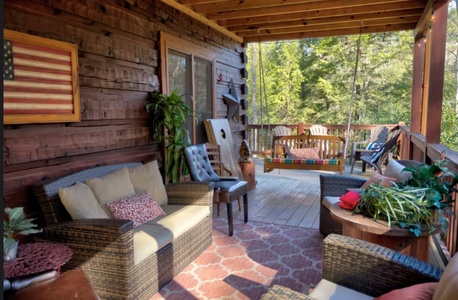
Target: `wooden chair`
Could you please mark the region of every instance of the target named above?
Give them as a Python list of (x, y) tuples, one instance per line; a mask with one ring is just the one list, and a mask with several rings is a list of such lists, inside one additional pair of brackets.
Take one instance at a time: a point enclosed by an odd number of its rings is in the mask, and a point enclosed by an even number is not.
[[(226, 167), (223, 163), (221, 159), (221, 148), (220, 144), (216, 145), (209, 143), (205, 143), (204, 145), (207, 151), (208, 158), (214, 172), (219, 176), (224, 178), (228, 176), (233, 177), (235, 181), (238, 178), (233, 175), (231, 170)], [(217, 206), (217, 216), (220, 216), (220, 201), (214, 201)], [(241, 210), (241, 205), (240, 198), (238, 198), (238, 206), (240, 212)], [(214, 197), (219, 197), (216, 193)]]
[(288, 127), (284, 126), (278, 126), (274, 128), (274, 136), (279, 136), (292, 135), (292, 129)]
[(311, 135), (328, 135), (328, 130), (325, 126), (319, 125), (313, 125), (310, 127), (310, 131)]

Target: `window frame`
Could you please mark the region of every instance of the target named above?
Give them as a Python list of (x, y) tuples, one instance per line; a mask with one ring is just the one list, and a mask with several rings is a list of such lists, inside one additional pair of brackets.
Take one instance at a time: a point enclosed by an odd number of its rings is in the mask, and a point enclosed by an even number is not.
[[(160, 32), (160, 51), (161, 89), (162, 93), (170, 93), (169, 88), (169, 80), (168, 63), (169, 49), (183, 53), (191, 56), (191, 70), (192, 100), (193, 111), (195, 111), (196, 104), (194, 99), (196, 99), (194, 85), (195, 85), (194, 70), (195, 56), (211, 62), (212, 66), (211, 83), (212, 90), (211, 94), (212, 110), (212, 118), (216, 118), (217, 114), (216, 107), (216, 56), (214, 52), (193, 43), (163, 32)], [(193, 126), (192, 131), (192, 143), (196, 144), (196, 126)], [(197, 117), (194, 113), (193, 118)]]

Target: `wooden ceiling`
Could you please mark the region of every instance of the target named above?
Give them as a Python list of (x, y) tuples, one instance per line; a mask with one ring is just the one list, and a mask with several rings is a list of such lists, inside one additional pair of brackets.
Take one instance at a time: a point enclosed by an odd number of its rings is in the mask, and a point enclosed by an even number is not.
[(414, 35), (427, 28), (434, 5), (447, 3), (449, 0), (160, 0), (184, 12), (240, 42), (255, 42), (310, 38), (358, 34), (360, 30), (364, 33), (373, 33), (406, 30), (415, 30)]

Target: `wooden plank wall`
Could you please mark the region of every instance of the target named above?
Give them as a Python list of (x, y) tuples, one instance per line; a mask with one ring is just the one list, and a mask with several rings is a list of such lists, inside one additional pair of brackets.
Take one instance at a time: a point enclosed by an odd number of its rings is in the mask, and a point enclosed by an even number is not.
[[(4, 125), (4, 207), (24, 206), (28, 216), (41, 218), (41, 212), (31, 192), (31, 186), (49, 178), (55, 178), (79, 170), (98, 165), (131, 161), (148, 161), (161, 158), (160, 145), (150, 139), (147, 124), (147, 115), (144, 108), (149, 92), (160, 88), (158, 39), (161, 30), (217, 52), (217, 77), (222, 78), (217, 84), (217, 118), (226, 118), (227, 110), (221, 95), (229, 92), (229, 81), (233, 79), (240, 95), (240, 86), (244, 83), (239, 70), (244, 67), (241, 59), (242, 45), (198, 22), (159, 1), (149, 0), (84, 0), (64, 1), (42, 0), (6, 0), (4, 4), (4, 28), (52, 39), (77, 44), (79, 48), (79, 76), (81, 99), (81, 123)], [(237, 145), (241, 143), (241, 132), (244, 128), (241, 123), (230, 120)]]

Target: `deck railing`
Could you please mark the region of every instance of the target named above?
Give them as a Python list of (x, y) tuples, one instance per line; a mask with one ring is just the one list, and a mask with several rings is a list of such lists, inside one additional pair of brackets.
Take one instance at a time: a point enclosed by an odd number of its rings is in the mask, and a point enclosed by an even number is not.
[[(262, 154), (262, 151), (270, 149), (273, 133), (276, 126), (285, 126), (292, 129), (292, 134), (310, 133), (309, 129), (314, 124), (307, 124), (300, 123), (296, 124), (272, 124), (268, 125), (262, 124), (252, 124), (248, 125), (248, 142), (253, 154)], [(350, 125), (350, 143), (356, 141), (358, 142), (368, 140), (370, 136), (371, 129), (379, 125), (378, 123), (374, 125)], [(328, 134), (338, 136), (345, 138), (347, 129), (347, 125), (332, 125), (327, 124), (323, 125), (328, 129)], [(398, 125), (396, 124), (384, 124), (390, 129)]]
[[(449, 162), (448, 168), (458, 174), (458, 152), (454, 151), (443, 145), (439, 144), (426, 143), (425, 137), (419, 133), (411, 133), (409, 127), (401, 125), (401, 135), (399, 141), (398, 155), (400, 159), (409, 159), (429, 163), (440, 158), (442, 152), (445, 151), (446, 158)], [(272, 124), (268, 125), (262, 124), (252, 124), (248, 125), (248, 142), (253, 153), (261, 155), (264, 150), (270, 149), (274, 128), (278, 126), (285, 126), (292, 129), (292, 134), (305, 133), (307, 135), (312, 124), (306, 124), (301, 123), (297, 124)], [(452, 255), (458, 252), (458, 218), (453, 216), (449, 218), (449, 227), (446, 233), (441, 236), (444, 242), (448, 252)], [(371, 129), (380, 124), (375, 124), (371, 125), (350, 125), (350, 143), (356, 141), (363, 141), (369, 138)], [(347, 129), (347, 125), (332, 125), (326, 124), (322, 126), (328, 127), (328, 134), (340, 136), (345, 138)], [(458, 215), (458, 195), (456, 192), (453, 196), (454, 201), (452, 211)], [(386, 126), (391, 129), (399, 124), (387, 124)]]

